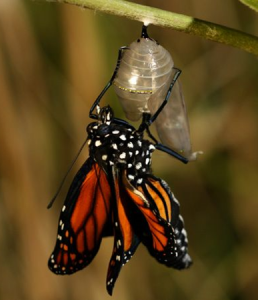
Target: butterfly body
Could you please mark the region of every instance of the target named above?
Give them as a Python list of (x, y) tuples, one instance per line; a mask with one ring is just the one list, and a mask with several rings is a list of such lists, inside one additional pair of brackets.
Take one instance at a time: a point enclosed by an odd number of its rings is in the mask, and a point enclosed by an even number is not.
[(151, 159), (152, 152), (155, 150), (155, 146), (150, 141), (143, 138), (143, 134), (128, 124), (128, 127), (111, 122), (109, 124), (105, 123), (93, 122), (87, 127), (89, 149), (90, 155), (101, 167), (107, 174), (109, 166), (116, 166), (116, 168), (120, 170), (127, 169), (127, 179), (134, 184), (140, 183), (142, 181), (141, 174), (150, 173)]
[(49, 269), (55, 273), (62, 275), (71, 274), (87, 266), (97, 254), (102, 238), (110, 235), (114, 236), (114, 243), (113, 252), (110, 260), (107, 277), (107, 290), (111, 295), (116, 280), (123, 265), (128, 262), (141, 242), (146, 246), (150, 254), (161, 263), (177, 269), (183, 269), (189, 267), (191, 263), (191, 259), (187, 252), (187, 238), (182, 218), (179, 214), (179, 203), (171, 192), (166, 182), (154, 176), (151, 170), (151, 157), (156, 145), (144, 138), (143, 132), (135, 128), (125, 121), (121, 122), (113, 117), (113, 110), (107, 106), (98, 111), (98, 121), (89, 124), (87, 128), (89, 151), (89, 157), (78, 172), (73, 181), (66, 197), (60, 216), (56, 246), (49, 260)]

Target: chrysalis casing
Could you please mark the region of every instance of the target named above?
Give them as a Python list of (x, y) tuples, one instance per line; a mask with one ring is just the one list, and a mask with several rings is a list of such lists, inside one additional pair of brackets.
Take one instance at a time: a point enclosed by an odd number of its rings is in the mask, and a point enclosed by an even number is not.
[[(177, 80), (174, 86), (173, 85), (172, 95), (164, 108), (158, 116), (154, 123), (156, 127), (158, 135), (162, 143), (168, 147), (176, 151), (185, 157), (190, 161), (196, 160), (197, 156), (202, 153), (201, 151), (193, 152), (192, 151), (189, 126), (186, 108), (183, 94), (180, 81)], [(172, 73), (165, 84), (149, 97), (148, 102), (148, 108), (152, 116), (161, 105), (165, 98), (170, 85), (175, 73), (173, 68)]]
[[(147, 31), (147, 27), (143, 25), (143, 29), (141, 38), (131, 44), (123, 53), (117, 74), (114, 80), (114, 88), (127, 118), (132, 121), (136, 121), (140, 119), (143, 113), (149, 113), (153, 116), (164, 101), (175, 74), (178, 69), (174, 68), (174, 62), (169, 52), (155, 41), (148, 36)], [(178, 152), (184, 156), (189, 160), (195, 160), (198, 153), (192, 153), (190, 135), (186, 108), (180, 82), (176, 80), (173, 87), (171, 95), (167, 103), (155, 121), (155, 124), (159, 138), (164, 145)]]
[(142, 116), (142, 112), (150, 112), (147, 105), (148, 100), (150, 96), (163, 86), (170, 76), (174, 65), (173, 61), (168, 51), (158, 44), (153, 40), (149, 38), (141, 38), (136, 41), (134, 41), (124, 53), (120, 65), (117, 76), (114, 81), (114, 88), (122, 106), (127, 118), (130, 120), (135, 121), (139, 120)]

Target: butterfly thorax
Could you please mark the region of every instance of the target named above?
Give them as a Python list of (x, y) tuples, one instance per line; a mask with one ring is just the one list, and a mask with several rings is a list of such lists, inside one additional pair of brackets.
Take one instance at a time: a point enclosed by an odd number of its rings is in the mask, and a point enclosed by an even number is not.
[(130, 125), (125, 123), (121, 124), (118, 124), (112, 120), (106, 120), (97, 122), (90, 123), (87, 128), (88, 136), (88, 142), (90, 155), (101, 167), (106, 173), (110, 166), (114, 166), (121, 171), (126, 170), (127, 177), (129, 181), (135, 184), (140, 184), (142, 181), (142, 176), (147, 173), (147, 174), (151, 173), (151, 157), (152, 153), (155, 149), (155, 147), (149, 140), (145, 140), (142, 135)]

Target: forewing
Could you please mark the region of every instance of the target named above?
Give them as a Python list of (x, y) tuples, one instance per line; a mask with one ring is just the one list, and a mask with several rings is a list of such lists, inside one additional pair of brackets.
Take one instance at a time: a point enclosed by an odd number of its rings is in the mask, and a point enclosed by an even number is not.
[(107, 290), (110, 295), (112, 295), (112, 291), (121, 269), (130, 259), (133, 255), (137, 248), (140, 242), (139, 238), (135, 234), (131, 224), (128, 217), (129, 212), (128, 201), (128, 197), (123, 197), (126, 196), (122, 194), (122, 189), (121, 182), (118, 176), (114, 176), (114, 193), (116, 202), (113, 208), (113, 215), (114, 237), (114, 241), (113, 252), (110, 260), (107, 277)]
[(58, 227), (58, 233), (55, 248), (49, 260), (48, 265), (50, 270), (57, 274), (71, 274), (83, 268), (89, 264), (95, 256), (99, 248), (101, 242), (103, 231), (108, 222), (110, 214), (110, 199), (111, 193), (109, 183), (105, 174), (98, 165), (90, 157), (80, 169), (74, 179), (69, 190), (61, 212)]

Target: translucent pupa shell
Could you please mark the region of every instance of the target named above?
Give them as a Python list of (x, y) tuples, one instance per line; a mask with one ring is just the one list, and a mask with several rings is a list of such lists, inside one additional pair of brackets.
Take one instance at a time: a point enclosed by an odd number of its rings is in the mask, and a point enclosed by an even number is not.
[[(202, 153), (201, 151), (192, 153), (192, 150), (187, 112), (181, 86), (180, 81), (177, 80), (173, 88), (172, 92), (168, 101), (166, 105), (157, 118), (154, 122), (157, 130), (158, 135), (162, 143), (166, 146), (174, 150), (179, 153), (190, 161), (196, 160), (197, 156)], [(174, 69), (171, 74), (166, 83), (148, 98), (148, 108), (152, 116), (158, 109), (164, 100), (167, 95), (167, 92), (174, 77), (175, 69)]]
[[(127, 118), (132, 121), (136, 121), (141, 119), (143, 113), (149, 113), (152, 115), (156, 112), (165, 98), (168, 90), (175, 74), (174, 63), (172, 58), (168, 51), (154, 40), (148, 37), (147, 33), (134, 42), (124, 51), (116, 77), (114, 81), (114, 88)], [(156, 127), (159, 138), (164, 145), (178, 152), (190, 160), (195, 160), (199, 152), (192, 153), (190, 136), (187, 113), (181, 86), (177, 79), (174, 86), (168, 102), (154, 123)]]
[(129, 49), (125, 50), (121, 61), (117, 75), (114, 81), (114, 88), (122, 106), (127, 118), (132, 121), (136, 121), (142, 118), (142, 112), (149, 112), (147, 104), (149, 97), (163, 86), (170, 76), (174, 63), (168, 51), (151, 39), (147, 38), (141, 38), (129, 45)]

